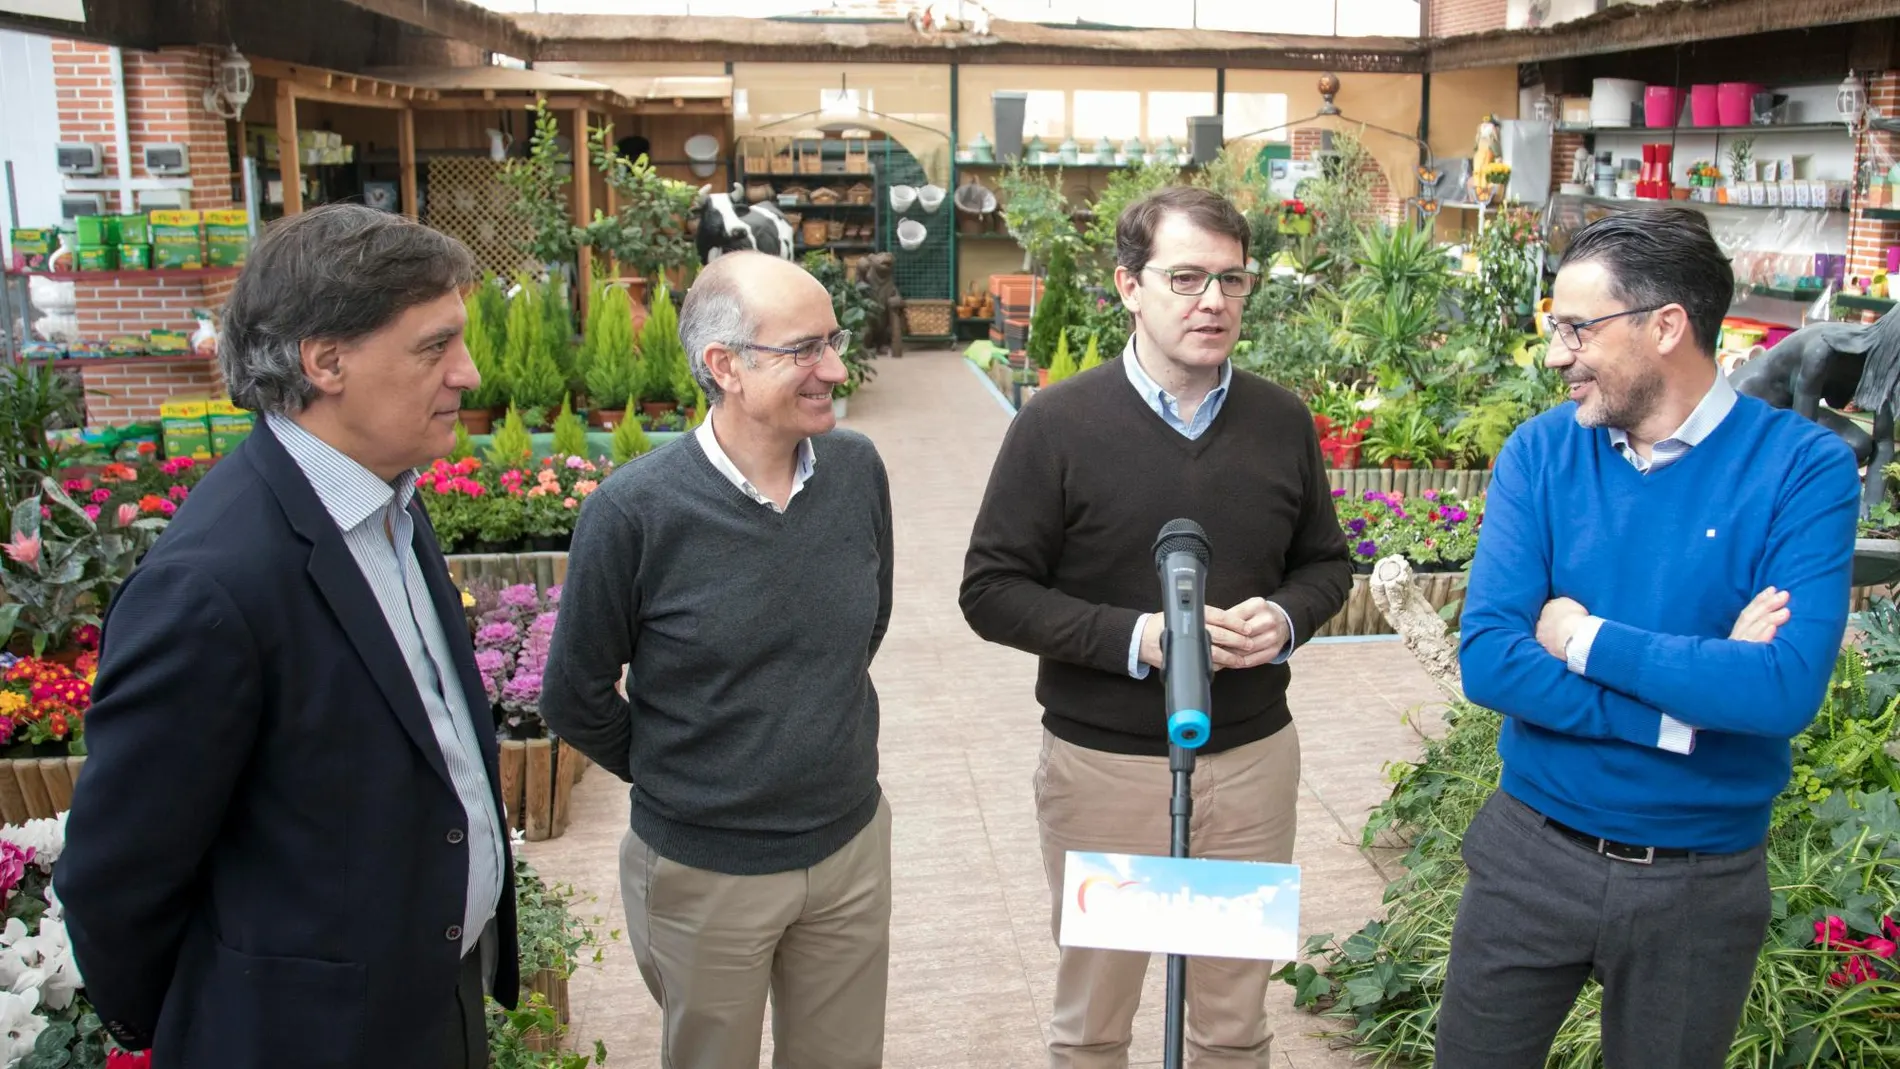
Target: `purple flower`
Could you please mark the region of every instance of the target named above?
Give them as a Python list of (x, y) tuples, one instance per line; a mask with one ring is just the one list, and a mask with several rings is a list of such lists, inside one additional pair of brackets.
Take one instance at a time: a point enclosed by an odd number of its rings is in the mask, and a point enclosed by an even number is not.
[(1360, 556), (1367, 558), (1373, 558), (1377, 553), (1379, 548), (1377, 542), (1369, 539), (1360, 541), (1356, 546), (1354, 551)]
[(1438, 491), (1434, 489), (1428, 489), (1422, 492), (1422, 497), (1429, 501), (1437, 501), (1439, 497)]
[(499, 599), (502, 605), (509, 608), (525, 610), (531, 610), (539, 608), (539, 595), (534, 584), (515, 584), (505, 588), (500, 592)]
[(1454, 525), (1467, 519), (1469, 513), (1464, 509), (1458, 506), (1446, 505), (1441, 510), (1441, 518)]
[(1382, 492), (1374, 490), (1368, 490), (1363, 493), (1362, 500), (1369, 502), (1376, 501), (1382, 501), (1386, 498)]
[(1347, 495), (1347, 490), (1343, 488), (1335, 488), (1332, 492), (1332, 497), (1336, 499), (1343, 498)]
[(544, 593), (545, 600), (550, 607), (558, 607), (560, 601), (563, 588), (563, 584), (555, 584), (547, 589)]
[(512, 644), (520, 639), (520, 631), (513, 623), (497, 622), (485, 625), (478, 630), (475, 637), (475, 644), (478, 649), (498, 649)]
[(586, 462), (583, 457), (574, 455), (569, 455), (565, 462), (566, 466), (571, 469), (579, 469), (585, 466)]
[(26, 867), (32, 860), (34, 853), (32, 848), (23, 848), (11, 842), (0, 841), (0, 897), (9, 892), (19, 884), (25, 873)]
[(498, 649), (484, 649), (476, 651), (475, 662), (478, 671), (485, 676), (496, 675), (505, 671), (507, 663), (506, 655)]
[(1347, 528), (1354, 536), (1363, 534), (1367, 526), (1365, 518), (1354, 518), (1348, 522)]
[(536, 706), (542, 689), (542, 678), (540, 673), (521, 671), (502, 685), (501, 698), (505, 704), (531, 708)]
[(537, 638), (551, 638), (555, 628), (557, 619), (557, 613), (552, 611), (539, 613), (529, 627), (529, 638), (531, 642)]

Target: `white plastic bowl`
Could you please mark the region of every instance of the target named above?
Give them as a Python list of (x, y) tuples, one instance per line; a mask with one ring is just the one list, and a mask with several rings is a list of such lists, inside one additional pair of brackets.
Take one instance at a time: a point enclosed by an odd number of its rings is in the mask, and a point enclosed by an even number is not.
[(901, 213), (909, 209), (916, 199), (918, 190), (908, 185), (898, 184), (890, 187), (889, 196), (892, 208), (896, 212)]
[(918, 202), (925, 211), (932, 213), (936, 212), (942, 203), (946, 194), (944, 189), (933, 184), (922, 186), (917, 192)]
[(907, 219), (900, 222), (897, 227), (896, 232), (901, 247), (906, 250), (913, 250), (922, 245), (927, 236), (927, 229), (920, 221)]

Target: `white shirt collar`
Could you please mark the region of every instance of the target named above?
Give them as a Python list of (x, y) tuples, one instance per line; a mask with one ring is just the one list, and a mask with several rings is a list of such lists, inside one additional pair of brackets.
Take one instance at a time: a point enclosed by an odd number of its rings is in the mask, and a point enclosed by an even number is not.
[[(1712, 386), (1676, 431), (1656, 444), (1675, 443), (1687, 448), (1698, 446), (1719, 426), (1736, 405), (1738, 395), (1726, 375), (1718, 367)], [(1609, 427), (1608, 432), (1612, 444), (1620, 450), (1629, 447), (1627, 430)]]
[[(752, 500), (781, 511), (777, 503), (761, 492), (743, 475), (720, 445), (713, 430), (713, 418), (710, 414), (694, 431), (698, 444), (716, 469)], [(806, 438), (799, 443), (798, 462), (787, 504), (802, 490), (815, 469), (815, 452), (811, 439)]]
[[(1127, 377), (1151, 408), (1175, 410), (1179, 400), (1164, 390), (1145, 370), (1137, 356), (1137, 344), (1136, 335), (1131, 333), (1122, 355)], [(1222, 362), (1219, 383), (1209, 394), (1202, 406), (1207, 406), (1218, 397), (1223, 397), (1231, 383), (1233, 372), (1233, 362), (1231, 357)]]
[(270, 412), (266, 417), (266, 424), (306, 476), (321, 502), (341, 531), (350, 531), (395, 502), (398, 508), (406, 508), (414, 493), (416, 475), (414, 471), (404, 471), (394, 484), (385, 481), (355, 460), (313, 434), (289, 417)]

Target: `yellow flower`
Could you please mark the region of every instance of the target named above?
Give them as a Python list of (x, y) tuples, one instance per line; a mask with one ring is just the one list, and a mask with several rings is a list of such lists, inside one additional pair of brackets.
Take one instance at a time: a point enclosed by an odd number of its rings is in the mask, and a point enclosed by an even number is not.
[(468, 592), (464, 590), (461, 593), (462, 606), (466, 609), (475, 607), (476, 603), (476, 599)]
[(0, 693), (0, 715), (11, 716), (24, 709), (28, 703), (25, 696), (16, 691), (9, 690)]

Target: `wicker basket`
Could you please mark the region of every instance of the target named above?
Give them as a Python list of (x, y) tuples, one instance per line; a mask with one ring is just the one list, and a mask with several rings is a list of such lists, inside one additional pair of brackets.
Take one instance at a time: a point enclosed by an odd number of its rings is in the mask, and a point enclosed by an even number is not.
[(921, 336), (949, 336), (953, 331), (953, 302), (942, 299), (910, 299), (905, 302), (910, 334)]
[(817, 246), (824, 245), (827, 240), (828, 223), (824, 220), (814, 219), (803, 222), (803, 235), (804, 243), (808, 246)]
[(845, 224), (842, 220), (834, 218), (827, 220), (827, 238), (831, 241), (835, 242), (844, 240), (846, 236)]

